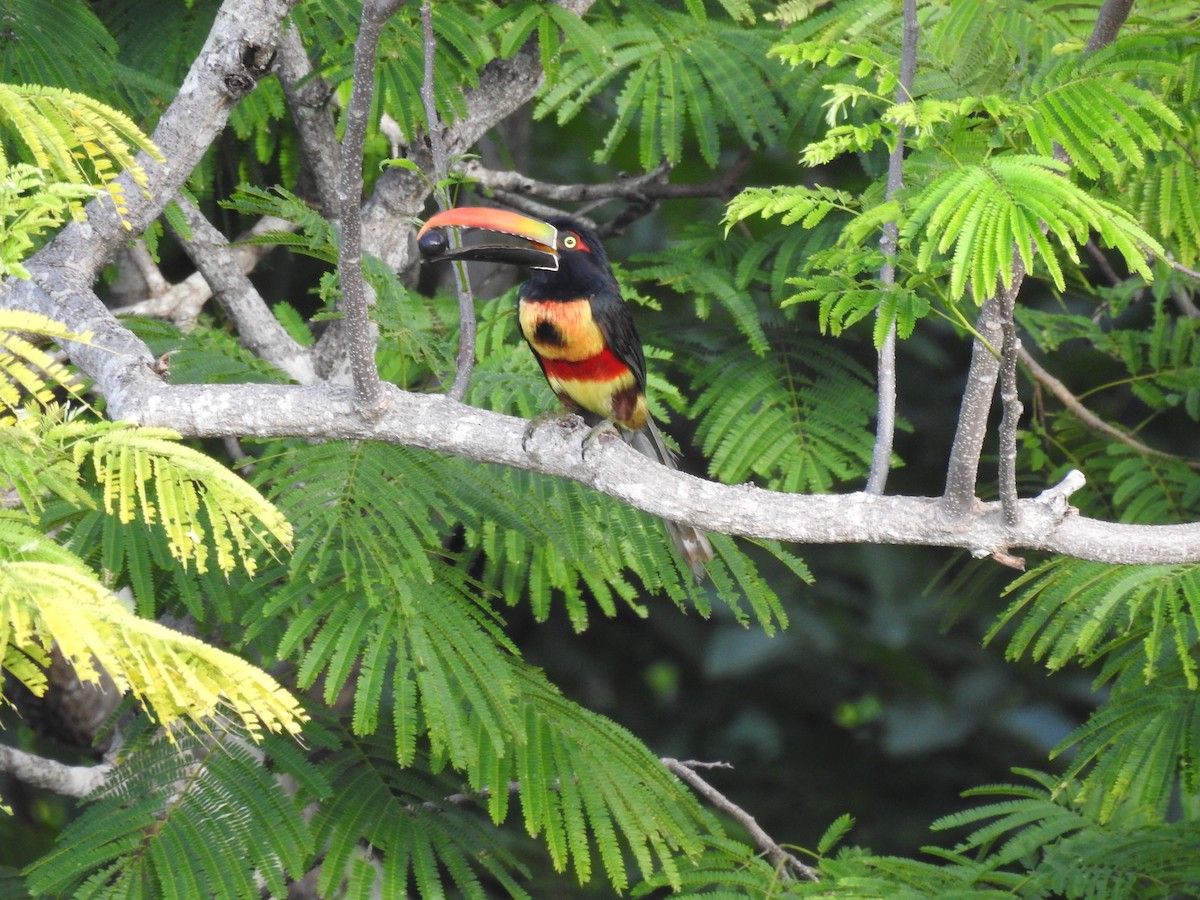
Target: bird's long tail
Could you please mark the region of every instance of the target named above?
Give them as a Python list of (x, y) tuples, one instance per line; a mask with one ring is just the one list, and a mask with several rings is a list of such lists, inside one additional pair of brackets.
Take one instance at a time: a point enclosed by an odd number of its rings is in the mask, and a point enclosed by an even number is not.
[[(705, 533), (696, 527), (662, 519), (673, 543), (681, 558), (689, 565), (698, 581), (705, 577), (705, 563), (713, 558), (714, 551)], [(639, 452), (673, 469), (677, 468), (674, 456), (666, 446), (653, 420), (648, 420), (645, 428), (634, 432), (622, 432), (628, 443)]]

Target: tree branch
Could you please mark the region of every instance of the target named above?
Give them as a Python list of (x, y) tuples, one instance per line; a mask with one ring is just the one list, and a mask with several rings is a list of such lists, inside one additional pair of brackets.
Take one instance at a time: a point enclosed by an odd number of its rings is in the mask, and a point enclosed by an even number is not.
[[(424, 0), (421, 9), (424, 43), (424, 70), (421, 95), (425, 111), (433, 165), (434, 197), (440, 210), (447, 210), (452, 202), (445, 182), (449, 172), (449, 161), (442, 139), (442, 128), (436, 108), (434, 74), (436, 43), (432, 21), (432, 0)], [(473, 297), (465, 263), (456, 260), (451, 267), (454, 273), (459, 311), (459, 345), (456, 357), (456, 372), (454, 384), (448, 394), (452, 399), (461, 401), (465, 396), (474, 367), (476, 344), (476, 321)]]
[(1017, 386), (1016, 365), (1020, 344), (1016, 331), (1014, 318), (1016, 298), (1025, 275), (1024, 262), (1014, 248), (1013, 259), (1013, 275), (1011, 287), (998, 291), (1001, 328), (1003, 337), (999, 376), (1002, 413), (999, 435), (998, 470), (999, 493), (1006, 521), (1010, 525), (1016, 526), (1018, 519), (1016, 474), (1017, 452), (1017, 430), (1023, 410)]
[(1128, 17), (1133, 5), (1133, 0), (1106, 0), (1098, 13), (1097, 19), (1084, 52), (1089, 53), (1107, 45), (1112, 42)]
[(296, 127), (306, 172), (313, 180), (323, 213), (331, 218), (339, 211), (338, 190), (334, 177), (340, 170), (340, 151), (330, 110), (331, 88), (315, 74), (296, 26), (290, 25), (283, 29), (277, 62), (277, 74)]
[(1162, 564), (1200, 561), (1200, 524), (1153, 526), (1115, 524), (1086, 519), (1033, 499), (1021, 500), (1019, 526), (1006, 525), (998, 503), (974, 503), (955, 516), (945, 511), (945, 499), (866, 495), (798, 495), (713, 483), (656, 464), (620, 441), (595, 447), (581, 460), (582, 431), (542, 427), (524, 449), (527, 421), (460, 404), (442, 396), (408, 393), (384, 384), (388, 408), (372, 422), (357, 415), (353, 391), (338, 385), (167, 385), (152, 372), (153, 356), (140, 340), (123, 328), (88, 287), (77, 285), (69, 272), (49, 270), (39, 284), (17, 281), (0, 294), (0, 307), (30, 310), (53, 318), (75, 331), (94, 331), (92, 344), (72, 346), (73, 361), (93, 380), (96, 390), (106, 397), (111, 418), (174, 428), (186, 437), (238, 437), (381, 440), (574, 480), (655, 516), (729, 534), (806, 543), (890, 543), (964, 548), (981, 557), (1020, 547), (1109, 563)]
[[(165, 292), (114, 310), (115, 315), (139, 315), (165, 319), (185, 330), (193, 326), (202, 309), (214, 293), (211, 286), (200, 271), (196, 271), (182, 281), (168, 287)], [(242, 273), (250, 273), (273, 247), (263, 244), (240, 244), (227, 247), (227, 263), (237, 267)], [(237, 239), (242, 240), (270, 232), (297, 230), (298, 226), (289, 221), (265, 215)]]
[(706, 781), (694, 770), (698, 767), (710, 767), (710, 764), (687, 762), (665, 757), (660, 760), (666, 768), (686, 783), (710, 803), (731, 817), (746, 829), (755, 843), (764, 853), (771, 864), (787, 879), (798, 878), (812, 882), (820, 881), (816, 871), (785, 850), (770, 837), (749, 813), (731, 801)]
[(971, 359), (949, 462), (946, 485), (942, 500), (942, 509), (950, 518), (966, 515), (974, 505), (978, 467), (986, 434), (992, 399), (999, 370), (999, 360), (993, 348), (1003, 344), (998, 299), (993, 297), (984, 302), (977, 319), (976, 328), (979, 335), (973, 342)]
[[(878, 351), (876, 438), (873, 447), (872, 462), (865, 490), (869, 493), (883, 493), (890, 468), (894, 436), (897, 386), (896, 361), (896, 326), (893, 318), (884, 341)], [(896, 105), (910, 101), (917, 62), (917, 45), (919, 34), (915, 0), (903, 0), (903, 41), (900, 80), (896, 90)], [(891, 290), (895, 283), (895, 259), (899, 229), (896, 220), (885, 223), (880, 243), (884, 261), (880, 274), (885, 290)], [(890, 153), (885, 197), (890, 200), (903, 186), (903, 171), (905, 132), (903, 124), (897, 126), (895, 145)]]
[(287, 332), (275, 317), (236, 259), (224, 235), (192, 204), (184, 200), (179, 205), (192, 233), (189, 239), (180, 238), (185, 250), (214, 292), (219, 303), (234, 326), (243, 345), (302, 384), (314, 383), (316, 376), (310, 356)]
[(362, 233), (363, 151), (374, 86), (374, 65), (381, 32), (388, 19), (399, 7), (402, 0), (364, 0), (359, 34), (355, 44), (353, 82), (341, 150), (339, 182), (339, 219), (341, 227), (337, 268), (342, 296), (341, 305), (345, 315), (347, 348), (360, 414), (378, 415), (384, 395), (375, 362), (376, 334), (368, 315), (367, 289), (362, 275)]
[(673, 183), (666, 180), (672, 168), (666, 162), (647, 173), (632, 176), (623, 174), (610, 181), (590, 184), (563, 184), (541, 181), (515, 171), (502, 171), (490, 169), (477, 160), (467, 160), (456, 166), (456, 171), (490, 191), (504, 191), (516, 195), (535, 195), (556, 203), (569, 203), (621, 199), (639, 202), (651, 200), (701, 198), (713, 197), (726, 199), (736, 193), (749, 161), (749, 157), (743, 156), (711, 181), (692, 183)]
[(11, 775), (21, 781), (34, 787), (51, 791), (60, 795), (77, 799), (85, 797), (104, 784), (112, 770), (111, 764), (100, 764), (92, 766), (72, 766), (34, 755), (6, 745), (0, 745), (0, 771)]

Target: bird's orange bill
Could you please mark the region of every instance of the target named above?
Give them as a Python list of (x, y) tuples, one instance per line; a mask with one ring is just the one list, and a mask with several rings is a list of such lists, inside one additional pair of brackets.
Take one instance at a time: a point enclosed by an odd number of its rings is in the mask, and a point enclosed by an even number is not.
[[(454, 259), (506, 263), (556, 271), (558, 267), (557, 242), (557, 228), (547, 223), (512, 211), (480, 207), (460, 207), (440, 212), (431, 217), (417, 234), (419, 251), (426, 260)], [(449, 227), (459, 229), (461, 241), (459, 246), (452, 246), (446, 231)]]

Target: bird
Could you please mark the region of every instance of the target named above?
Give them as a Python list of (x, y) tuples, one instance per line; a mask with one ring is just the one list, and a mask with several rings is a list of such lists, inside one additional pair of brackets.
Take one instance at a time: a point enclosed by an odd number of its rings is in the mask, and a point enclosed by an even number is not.
[[(646, 397), (646, 361), (632, 313), (626, 303), (600, 240), (592, 230), (570, 216), (556, 216), (541, 220), (510, 211), (486, 207), (457, 207), (433, 215), (417, 233), (418, 248), (425, 260), (456, 259), (515, 264), (528, 267), (531, 274), (518, 291), (518, 320), (521, 333), (534, 355), (550, 387), (563, 405), (581, 414), (593, 427), (592, 435), (613, 427), (635, 450), (674, 470), (676, 463), (648, 409)], [(713, 558), (713, 547), (702, 529), (665, 519), (664, 524), (679, 555), (699, 581), (705, 576), (705, 563)], [(470, 239), (455, 247), (445, 231), (452, 227), (470, 233)]]

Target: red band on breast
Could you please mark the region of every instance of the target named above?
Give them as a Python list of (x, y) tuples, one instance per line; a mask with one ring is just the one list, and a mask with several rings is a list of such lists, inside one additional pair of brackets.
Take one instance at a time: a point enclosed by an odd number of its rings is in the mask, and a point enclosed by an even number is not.
[(573, 361), (545, 358), (540, 359), (547, 375), (564, 381), (604, 381), (615, 380), (630, 373), (630, 369), (622, 362), (606, 347), (602, 352), (586, 359)]

